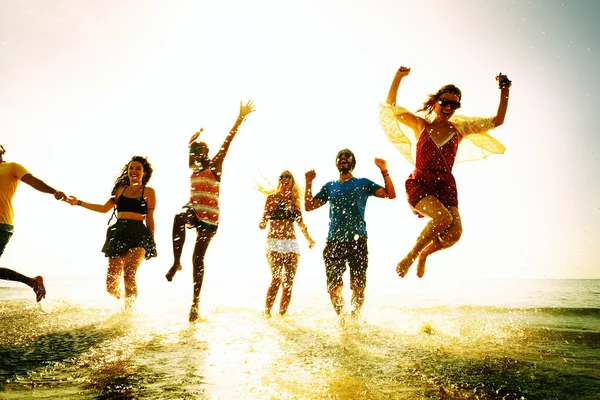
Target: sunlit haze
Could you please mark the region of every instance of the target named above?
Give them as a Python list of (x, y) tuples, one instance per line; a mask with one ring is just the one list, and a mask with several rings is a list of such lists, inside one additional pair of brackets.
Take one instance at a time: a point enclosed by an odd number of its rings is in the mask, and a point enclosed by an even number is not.
[[(104, 203), (121, 168), (134, 155), (147, 156), (155, 169), (150, 185), (157, 191), (156, 230), (159, 257), (142, 263), (138, 277), (161, 287), (172, 261), (171, 242), (172, 217), (189, 198), (188, 139), (200, 126), (213, 156), (238, 116), (240, 101), (254, 100), (256, 110), (242, 124), (224, 163), (221, 190), (221, 225), (207, 253), (205, 286), (219, 291), (226, 279), (268, 281), (270, 274), (264, 253), (265, 232), (258, 228), (266, 197), (253, 187), (262, 175), (274, 183), (279, 173), (288, 168), (302, 185), (306, 170), (316, 169), (315, 189), (338, 177), (333, 157), (345, 146), (356, 152), (357, 166), (353, 174), (384, 184), (373, 158), (384, 157), (399, 196), (395, 200), (369, 199), (366, 214), (370, 255), (369, 290), (376, 290), (378, 282), (390, 281), (408, 287), (418, 283), (413, 270), (405, 280), (398, 280), (394, 267), (413, 244), (425, 221), (414, 216), (404, 198), (404, 182), (412, 168), (385, 138), (378, 124), (378, 103), (385, 100), (394, 73), (401, 64), (413, 68), (399, 90), (398, 103), (416, 111), (426, 95), (451, 82), (463, 90), (461, 115), (493, 116), (500, 96), (494, 77), (501, 71), (514, 81), (505, 124), (491, 133), (507, 147), (506, 154), (455, 166), (464, 234), (457, 246), (430, 257), (425, 278), (433, 281), (472, 277), (599, 278), (600, 239), (599, 131), (596, 127), (600, 31), (596, 21), (600, 7), (595, 1), (384, 1), (125, 1), (6, 1), (0, 5), (0, 109), (0, 141), (6, 148), (5, 160), (19, 162), (51, 186), (91, 203)], [(15, 231), (0, 264), (28, 275), (87, 275), (101, 286), (107, 262), (101, 250), (109, 216), (64, 204), (21, 183), (15, 199)], [(325, 274), (321, 255), (327, 231), (328, 206), (303, 215), (317, 246), (310, 250), (300, 234), (301, 254), (297, 286), (308, 285), (325, 292)], [(191, 297), (191, 254), (194, 232), (188, 231), (183, 270), (172, 285)], [(254, 293), (262, 302), (263, 286)]]

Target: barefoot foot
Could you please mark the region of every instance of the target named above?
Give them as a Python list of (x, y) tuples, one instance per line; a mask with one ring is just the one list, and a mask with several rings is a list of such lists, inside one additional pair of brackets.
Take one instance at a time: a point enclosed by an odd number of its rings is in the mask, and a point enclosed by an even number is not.
[(190, 310), (189, 317), (189, 322), (194, 322), (198, 320), (199, 314), (199, 308), (198, 304), (193, 304)]
[(170, 283), (177, 272), (178, 271), (182, 270), (182, 268), (181, 264), (177, 263), (178, 264), (174, 264), (169, 270), (165, 276)]
[(34, 283), (33, 281), (32, 289), (33, 289), (36, 296), (36, 301), (39, 302), (44, 298), (45, 298), (46, 292), (43, 281), (43, 279), (41, 276), (37, 276), (33, 278)]
[(408, 271), (414, 262), (415, 258), (410, 258), (407, 256), (401, 261), (397, 264), (396, 272), (402, 279), (406, 275)]

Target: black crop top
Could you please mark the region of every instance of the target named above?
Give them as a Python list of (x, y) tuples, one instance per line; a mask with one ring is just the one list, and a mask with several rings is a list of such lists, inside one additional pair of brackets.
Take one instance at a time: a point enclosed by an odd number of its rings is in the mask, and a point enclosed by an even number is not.
[(286, 207), (286, 205), (280, 202), (271, 212), (269, 216), (270, 220), (297, 220), (301, 215), (300, 211), (296, 207), (290, 208)]
[(143, 196), (144, 189), (143, 187), (141, 195), (139, 198), (133, 198), (127, 197), (122, 194), (119, 197), (116, 203), (117, 212), (132, 212), (144, 215), (146, 215), (148, 210), (147, 204)]

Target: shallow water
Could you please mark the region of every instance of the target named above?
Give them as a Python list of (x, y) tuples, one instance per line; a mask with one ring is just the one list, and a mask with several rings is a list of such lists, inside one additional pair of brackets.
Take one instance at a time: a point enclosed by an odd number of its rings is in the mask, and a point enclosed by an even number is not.
[[(202, 320), (194, 325), (187, 322), (188, 298), (176, 287), (156, 298), (151, 291), (141, 293), (135, 309), (127, 311), (101, 291), (85, 290), (78, 294), (44, 301), (42, 310), (30, 297), (30, 289), (18, 287), (0, 290), (0, 326), (0, 399), (34, 398), (39, 399), (339, 399), (521, 398), (532, 399), (594, 399), (600, 392), (600, 310), (586, 303), (571, 307), (563, 300), (561, 308), (538, 293), (568, 293), (569, 282), (542, 282), (522, 296), (490, 306), (485, 299), (474, 302), (466, 292), (442, 302), (440, 292), (426, 296), (417, 285), (401, 294), (383, 291), (369, 292), (361, 320), (341, 326), (330, 305), (327, 295), (316, 290), (295, 290), (288, 316), (266, 319), (261, 315), (262, 289), (250, 295), (239, 290), (245, 285), (228, 282), (227, 296), (218, 296), (224, 289), (204, 292), (201, 307)], [(578, 301), (589, 295), (588, 303), (598, 299), (598, 281), (587, 284), (577, 283)], [(537, 291), (536, 305), (530, 293)], [(528, 307), (514, 306), (530, 302)]]

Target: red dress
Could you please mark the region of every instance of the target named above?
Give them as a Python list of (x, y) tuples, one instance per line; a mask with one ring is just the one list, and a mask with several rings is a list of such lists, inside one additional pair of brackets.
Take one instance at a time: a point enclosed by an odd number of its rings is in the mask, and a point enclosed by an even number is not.
[[(409, 176), (405, 183), (407, 198), (409, 203), (413, 208), (425, 197), (430, 195), (434, 196), (447, 207), (454, 206), (458, 206), (457, 189), (456, 182), (452, 174), (452, 170), (458, 149), (459, 139), (459, 135), (455, 132), (450, 139), (445, 142), (442, 146), (438, 147), (429, 134), (424, 130), (417, 141), (415, 170)], [(420, 217), (424, 217), (419, 212), (414, 211)]]

